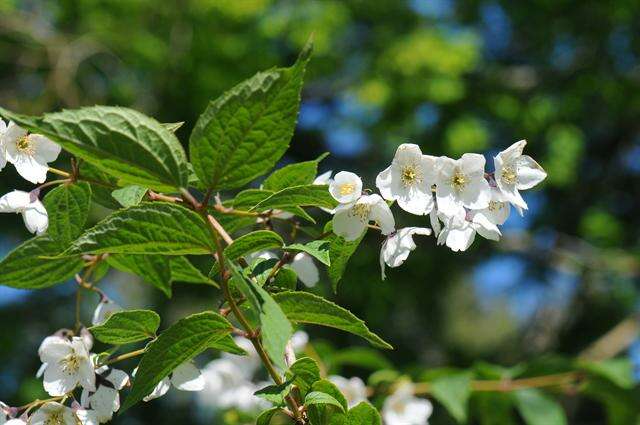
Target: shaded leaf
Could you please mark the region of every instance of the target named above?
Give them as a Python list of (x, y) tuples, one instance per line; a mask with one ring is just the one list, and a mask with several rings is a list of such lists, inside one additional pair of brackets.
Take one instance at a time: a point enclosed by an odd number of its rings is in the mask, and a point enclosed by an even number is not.
[(63, 184), (58, 186), (49, 192), (44, 198), (44, 204), (48, 214), (49, 220), (49, 224), (47, 232), (53, 239), (65, 243), (69, 243), (79, 236), (84, 228), (89, 214), (89, 209), (91, 202), (91, 188), (89, 184), (85, 182), (77, 182), (72, 184)]
[(154, 338), (157, 330), (160, 324), (160, 316), (153, 311), (147, 310), (127, 310), (113, 313), (102, 325), (94, 326), (89, 329), (95, 338), (100, 341), (107, 344), (118, 345), (127, 344)]

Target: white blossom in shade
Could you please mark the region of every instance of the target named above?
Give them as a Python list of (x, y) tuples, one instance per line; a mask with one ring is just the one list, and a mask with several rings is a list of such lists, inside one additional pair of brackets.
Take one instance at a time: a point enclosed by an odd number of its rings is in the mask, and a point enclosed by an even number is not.
[(359, 199), (362, 195), (362, 179), (352, 172), (342, 171), (335, 175), (334, 179), (329, 183), (329, 191), (334, 198), (341, 204), (347, 204), (352, 203)]
[(200, 370), (190, 361), (187, 361), (176, 368), (169, 376), (164, 378), (154, 389), (151, 393), (142, 399), (146, 402), (158, 398), (167, 393), (171, 385), (177, 389), (183, 391), (189, 391), (191, 392), (204, 390), (205, 385), (205, 381)]
[(61, 396), (71, 391), (79, 385), (90, 391), (95, 391), (95, 371), (87, 348), (83, 339), (79, 337), (74, 337), (70, 340), (57, 336), (49, 336), (43, 341), (38, 351), (41, 361), (47, 365), (44, 371), (44, 389), (52, 396)]
[(243, 368), (241, 363), (227, 357), (223, 357), (212, 361), (203, 369), (202, 373), (205, 383), (204, 390), (200, 393), (199, 398), (202, 404), (208, 405), (220, 409), (224, 409), (232, 407), (236, 401), (235, 398), (235, 393), (237, 389), (250, 384), (253, 373), (249, 374)]
[(296, 272), (298, 278), (306, 287), (314, 287), (318, 282), (320, 277), (318, 268), (310, 255), (303, 252), (299, 252), (294, 256), (290, 265), (292, 269)]
[(5, 122), (1, 119), (0, 120), (0, 170), (1, 170), (5, 167), (7, 162), (6, 157), (6, 148), (4, 142), (4, 134), (7, 130), (7, 126)]
[(362, 402), (367, 400), (367, 389), (365, 383), (358, 377), (353, 377), (349, 379), (338, 375), (329, 376), (329, 380), (337, 386), (340, 391), (345, 397), (349, 408), (351, 408)]
[(301, 352), (305, 349), (309, 342), (309, 336), (306, 332), (302, 331), (295, 331), (291, 338), (292, 347), (295, 352)]
[(529, 189), (535, 186), (546, 178), (547, 174), (539, 164), (529, 156), (521, 154), (526, 144), (524, 139), (513, 144), (509, 147), (498, 154), (494, 159), (495, 172), (494, 176), (497, 185), (507, 201), (522, 209), (528, 209), (527, 204), (518, 191)]
[(18, 213), (22, 215), (24, 223), (29, 232), (39, 235), (45, 232), (48, 227), (48, 214), (43, 204), (39, 199), (35, 192), (27, 192), (15, 190), (0, 197), (0, 213)]
[(118, 304), (107, 298), (105, 298), (100, 301), (95, 310), (92, 319), (92, 324), (95, 326), (100, 325), (107, 321), (108, 318), (115, 313), (124, 310)]
[(330, 170), (326, 172), (319, 175), (314, 179), (313, 184), (316, 185), (330, 185), (333, 180), (331, 177), (333, 171), (331, 170)]
[(13, 164), (20, 175), (25, 179), (35, 184), (41, 183), (45, 182), (48, 169), (48, 163), (55, 161), (60, 153), (61, 149), (60, 146), (42, 135), (34, 134), (28, 134), (27, 130), (20, 127), (11, 121), (2, 136), (7, 161)]
[(72, 409), (56, 402), (47, 402), (40, 407), (31, 417), (29, 420), (29, 425), (76, 425), (76, 419)]
[(474, 211), (468, 211), (463, 215), (459, 214), (452, 216), (443, 218), (445, 225), (438, 237), (437, 242), (439, 246), (444, 244), (454, 251), (465, 251), (473, 242), (477, 233), (487, 239), (494, 240), (499, 240), (501, 233), (496, 224), (492, 223), (483, 214), (478, 214)]
[(385, 425), (422, 425), (427, 424), (433, 410), (433, 405), (427, 400), (413, 396), (413, 384), (405, 382), (399, 385), (395, 390), (385, 401), (381, 412)]
[(416, 246), (413, 240), (413, 235), (422, 235), (427, 236), (431, 234), (431, 229), (418, 227), (406, 227), (398, 230), (387, 237), (382, 245), (380, 255), (380, 262), (382, 279), (385, 280), (385, 264), (393, 268), (402, 265), (409, 255), (411, 251), (415, 250)]
[(510, 214), (510, 204), (505, 199), (501, 192), (496, 188), (492, 188), (492, 197), (487, 208), (480, 210), (476, 210), (474, 213), (482, 216), (495, 225), (504, 225)]
[(75, 410), (75, 415), (79, 421), (83, 425), (98, 425), (101, 423), (99, 419), (99, 415), (96, 411), (89, 409), (80, 408)]
[(126, 386), (129, 381), (129, 377), (124, 371), (104, 366), (95, 371), (98, 376), (96, 384), (96, 391), (92, 392), (84, 389), (81, 395), (81, 405), (86, 409), (91, 408), (88, 411), (87, 416), (101, 423), (107, 422), (112, 419), (113, 414), (120, 409), (120, 402), (119, 391)]
[(379, 174), (376, 179), (376, 185), (385, 199), (397, 201), (400, 208), (412, 214), (421, 215), (427, 214), (432, 210), (434, 205), (431, 186), (435, 183), (436, 167), (436, 158), (428, 155), (423, 155), (418, 145), (412, 144), (402, 144), (397, 149), (391, 165)]
[(452, 216), (461, 213), (465, 207), (469, 209), (482, 209), (487, 207), (491, 198), (490, 186), (484, 175), (485, 159), (481, 154), (466, 153), (460, 159), (456, 160), (446, 157), (439, 157), (438, 166), (436, 194), (438, 211), (447, 216)]
[(387, 203), (377, 194), (364, 195), (355, 202), (348, 204), (342, 204), (337, 206), (333, 219), (333, 229), (334, 233), (348, 241), (356, 240), (364, 231), (370, 221), (374, 221), (380, 228), (382, 234), (387, 235), (393, 232), (395, 228), (395, 221), (392, 213)]

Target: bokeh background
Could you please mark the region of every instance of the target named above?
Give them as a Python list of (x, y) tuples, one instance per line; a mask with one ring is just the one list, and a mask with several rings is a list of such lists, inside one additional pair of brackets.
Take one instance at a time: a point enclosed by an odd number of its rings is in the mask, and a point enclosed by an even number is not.
[[(0, 0), (0, 106), (32, 114), (84, 105), (103, 104), (130, 106), (166, 122), (186, 121), (177, 134), (184, 141), (207, 102), (261, 69), (289, 65), (312, 32), (316, 50), (308, 69), (297, 131), (283, 163), (311, 159), (328, 150), (332, 155), (321, 164), (322, 170), (354, 170), (373, 188), (376, 174), (388, 165), (398, 143), (418, 143), (426, 154), (455, 156), (471, 151), (492, 155), (519, 139), (528, 139), (527, 150), (550, 174), (542, 185), (524, 194), (531, 210), (523, 217), (513, 214), (504, 227), (504, 241), (497, 243), (478, 239), (467, 253), (453, 253), (428, 238), (417, 240), (419, 246), (402, 268), (391, 270), (382, 283), (377, 261), (380, 239), (371, 234), (353, 258), (335, 300), (361, 317), (398, 349), (383, 355), (396, 369), (419, 376), (425, 369), (444, 366), (468, 368), (481, 361), (500, 365), (535, 364), (543, 359), (575, 356), (623, 320), (632, 330), (606, 346), (640, 364), (640, 342), (636, 342), (639, 291), (640, 157), (640, 3), (633, 0), (531, 0), (526, 2), (489, 0), (362, 0), (339, 1), (265, 0)], [(38, 292), (12, 290), (0, 286), (0, 399), (17, 405), (41, 395), (36, 348), (46, 334), (73, 323), (73, 283)], [(165, 325), (186, 314), (211, 308), (217, 295), (208, 288), (176, 285), (172, 301), (130, 275), (110, 274), (103, 287), (125, 307), (159, 309)], [(177, 395), (140, 407), (113, 422), (117, 424), (215, 423), (199, 414), (191, 396)], [(603, 404), (565, 394), (562, 399), (573, 424), (600, 424), (608, 422)], [(29, 236), (17, 215), (0, 216), (0, 251), (3, 255)], [(308, 328), (313, 339), (338, 348), (361, 344), (347, 335)], [(0, 192), (32, 188), (9, 165), (0, 176)], [(428, 225), (427, 219), (397, 214), (400, 224)], [(433, 423), (452, 423), (446, 411), (437, 405)], [(341, 372), (366, 377), (370, 371), (349, 367)], [(316, 290), (329, 294), (326, 281)], [(95, 210), (94, 221), (105, 211)]]

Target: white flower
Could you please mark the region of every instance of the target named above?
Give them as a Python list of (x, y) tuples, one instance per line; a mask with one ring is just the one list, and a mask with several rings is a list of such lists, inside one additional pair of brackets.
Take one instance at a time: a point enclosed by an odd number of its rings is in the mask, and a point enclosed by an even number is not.
[(91, 361), (88, 350), (83, 339), (79, 337), (74, 337), (70, 340), (57, 336), (49, 336), (43, 341), (38, 351), (41, 361), (47, 365), (44, 371), (44, 389), (52, 396), (61, 396), (73, 390), (79, 385), (90, 391), (95, 391), (95, 374), (94, 367)]
[(390, 209), (386, 202), (376, 193), (371, 195), (363, 195), (357, 201), (350, 204), (342, 204), (337, 207), (335, 213), (333, 220), (333, 229), (334, 233), (348, 241), (356, 240), (363, 232), (370, 221), (375, 221), (380, 228), (383, 235), (387, 235), (394, 231), (395, 227), (395, 221)]
[(496, 225), (487, 219), (487, 217), (474, 211), (467, 211), (464, 215), (459, 214), (448, 217), (442, 217), (445, 226), (440, 233), (437, 241), (438, 245), (444, 244), (454, 251), (465, 251), (473, 242), (477, 233), (486, 238), (492, 240), (499, 240), (501, 233)]
[(329, 183), (329, 191), (334, 198), (341, 204), (346, 204), (354, 202), (360, 198), (362, 194), (362, 181), (359, 176), (351, 172), (341, 171), (335, 175), (334, 180)]
[(507, 200), (517, 207), (524, 209), (528, 208), (526, 203), (519, 193), (519, 190), (525, 190), (533, 187), (545, 179), (547, 175), (540, 165), (528, 155), (521, 155), (526, 144), (524, 139), (513, 144), (505, 150), (500, 152), (494, 159), (496, 184)]
[(410, 252), (414, 250), (416, 246), (413, 240), (413, 235), (417, 234), (427, 236), (431, 234), (431, 230), (427, 228), (415, 227), (406, 227), (398, 230), (388, 236), (382, 245), (380, 255), (380, 260), (382, 279), (385, 280), (385, 264), (392, 268), (402, 265), (407, 258)]
[[(1, 119), (0, 120), (0, 170), (2, 170), (6, 165), (6, 150), (4, 142), (4, 134), (7, 130), (7, 126), (5, 122)], [(0, 420), (2, 420), (1, 417), (0, 415)]]
[(330, 185), (333, 180), (331, 177), (333, 171), (331, 170), (330, 170), (316, 177), (313, 182), (314, 185)]
[(510, 205), (505, 199), (502, 193), (496, 188), (492, 188), (491, 193), (492, 193), (492, 197), (487, 208), (475, 211), (475, 214), (484, 216), (488, 221), (496, 225), (504, 225), (510, 214)]
[(35, 233), (39, 235), (45, 232), (48, 227), (48, 216), (47, 211), (35, 192), (27, 192), (15, 190), (6, 194), (0, 198), (0, 213), (18, 213), (22, 215), (26, 227), (31, 233)]
[(34, 134), (28, 134), (27, 130), (20, 127), (11, 121), (3, 134), (3, 142), (6, 153), (7, 161), (13, 164), (20, 175), (27, 180), (35, 184), (45, 182), (48, 168), (47, 164), (56, 160), (61, 150), (60, 146), (42, 135)]
[(118, 391), (122, 389), (129, 381), (128, 375), (123, 371), (116, 369), (109, 368), (105, 366), (100, 368), (96, 372), (98, 376), (96, 384), (97, 390), (93, 392), (84, 389), (81, 396), (81, 405), (85, 408), (91, 408), (86, 415), (88, 419), (96, 420), (100, 423), (108, 422), (112, 418), (113, 414), (119, 410), (120, 406), (120, 399)]
[(306, 332), (302, 331), (296, 331), (292, 336), (290, 341), (295, 352), (299, 352), (303, 351), (306, 347), (309, 341), (309, 336)]
[[(27, 425), (27, 422), (21, 419), (17, 418), (13, 419), (11, 419), (4, 423), (4, 425)], [(0, 424), (2, 423), (0, 420)]]
[(428, 214), (433, 208), (432, 186), (435, 182), (436, 166), (436, 158), (428, 155), (423, 155), (418, 145), (412, 144), (402, 144), (397, 149), (393, 160), (390, 166), (379, 174), (376, 179), (376, 185), (385, 199), (390, 200), (397, 200), (399, 206), (407, 212), (418, 215)]
[(319, 271), (312, 258), (310, 255), (303, 252), (299, 252), (294, 256), (290, 265), (292, 269), (296, 272), (298, 278), (306, 287), (313, 287), (319, 282)]
[(99, 419), (99, 415), (96, 411), (88, 409), (80, 408), (75, 410), (75, 414), (78, 419), (82, 425), (98, 425), (101, 423)]
[(367, 400), (367, 388), (363, 381), (357, 377), (353, 377), (349, 379), (341, 376), (334, 375), (329, 377), (329, 380), (334, 383), (345, 397), (349, 408), (351, 408), (362, 402)]
[(94, 312), (92, 319), (92, 324), (95, 326), (100, 325), (107, 321), (110, 316), (115, 313), (123, 310), (118, 304), (107, 298), (103, 298), (99, 303)]
[(452, 216), (460, 213), (465, 207), (469, 209), (482, 209), (487, 207), (491, 198), (490, 186), (484, 176), (485, 158), (479, 154), (467, 153), (457, 160), (446, 157), (439, 158), (436, 192), (438, 211), (447, 216)]
[(255, 348), (249, 339), (241, 337), (234, 337), (234, 342), (248, 354), (244, 355), (239, 355), (228, 353), (221, 353), (221, 360), (226, 360), (231, 362), (240, 372), (241, 377), (244, 379), (250, 380), (256, 372), (261, 366), (261, 360)]
[(56, 402), (47, 402), (30, 418), (29, 423), (31, 425), (76, 425), (76, 419), (72, 410), (68, 407)]
[(177, 389), (183, 391), (200, 391), (204, 389), (205, 381), (199, 369), (191, 362), (187, 361), (176, 368), (169, 376), (164, 378), (154, 389), (151, 393), (142, 399), (146, 402), (158, 398), (167, 393), (172, 384)]
[(433, 405), (426, 399), (418, 398), (413, 395), (413, 385), (409, 383), (402, 383), (385, 401), (382, 410), (382, 415), (385, 425), (422, 425), (427, 424), (428, 418), (432, 415)]
[[(253, 395), (259, 387), (251, 382), (253, 371), (247, 373), (242, 362), (236, 359), (247, 359), (247, 357), (233, 356), (236, 358), (224, 357), (212, 361), (203, 369), (203, 375), (205, 382), (205, 388), (198, 398), (203, 405), (211, 406), (217, 409), (225, 409), (236, 407), (242, 410), (254, 410), (262, 400)], [(250, 363), (248, 368), (253, 369)]]

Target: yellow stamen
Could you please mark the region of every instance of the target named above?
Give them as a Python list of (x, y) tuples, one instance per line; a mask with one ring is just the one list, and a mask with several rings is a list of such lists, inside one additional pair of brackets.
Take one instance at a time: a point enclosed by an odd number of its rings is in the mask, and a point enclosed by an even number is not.
[(356, 217), (365, 224), (369, 221), (370, 206), (368, 204), (360, 203), (353, 206), (350, 211), (350, 215)]
[(342, 185), (341, 184), (339, 191), (340, 195), (344, 196), (352, 194), (355, 190), (355, 184), (351, 183), (346, 183)]
[(26, 135), (22, 137), (16, 142), (16, 146), (19, 152), (25, 153), (29, 155), (33, 155), (35, 151), (33, 146), (29, 138), (29, 135)]
[(402, 184), (406, 187), (422, 181), (422, 178), (416, 167), (413, 165), (407, 165), (402, 168), (401, 178)]
[(509, 166), (502, 168), (501, 177), (502, 181), (507, 184), (515, 184), (517, 181), (517, 173), (513, 167)]
[(459, 191), (463, 190), (468, 183), (468, 181), (465, 175), (461, 171), (457, 170), (456, 171), (451, 179), (451, 183), (456, 191)]

